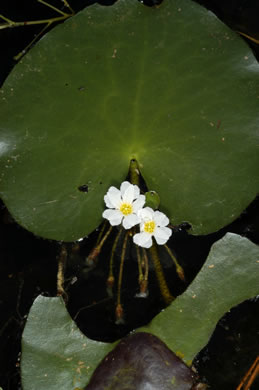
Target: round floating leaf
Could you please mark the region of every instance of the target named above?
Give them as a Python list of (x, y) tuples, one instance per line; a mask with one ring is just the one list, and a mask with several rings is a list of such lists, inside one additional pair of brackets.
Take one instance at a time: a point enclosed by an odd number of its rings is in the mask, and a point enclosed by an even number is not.
[(135, 0), (120, 0), (109, 8), (94, 4), (48, 33), (22, 60), (7, 79), (0, 95), (0, 113), (1, 195), (9, 209), (18, 222), (38, 235), (59, 240), (74, 240), (86, 235), (100, 223), (104, 205), (103, 197), (110, 185), (118, 186), (126, 177), (130, 159), (136, 157), (149, 189), (158, 192), (161, 202), (160, 207), (170, 218), (174, 225), (186, 220), (192, 224), (194, 233), (200, 234), (214, 231), (236, 218), (254, 198), (258, 190), (258, 135), (259, 117), (258, 102), (259, 68), (254, 56), (244, 42), (210, 12), (189, 0), (167, 0), (157, 9), (146, 7)]
[(82, 334), (68, 313), (62, 298), (50, 298), (39, 296), (35, 301), (30, 311), (22, 338), (22, 358), (21, 365), (23, 390), (71, 390), (82, 389), (96, 367), (102, 359), (112, 348), (112, 344), (104, 343), (91, 340)]
[(190, 390), (196, 379), (194, 372), (183, 363), (159, 338), (147, 333), (137, 333), (124, 338), (105, 358), (97, 368), (94, 373), (89, 384), (84, 390), (142, 390), (146, 389), (151, 390)]
[(173, 351), (181, 356), (186, 363), (190, 363), (198, 352), (206, 345), (219, 320), (231, 307), (235, 306), (245, 300), (253, 297), (259, 294), (259, 247), (254, 244), (247, 239), (235, 234), (229, 233), (214, 244), (204, 265), (199, 273), (187, 290), (153, 320), (148, 327), (140, 328), (140, 331), (149, 331), (153, 334), (161, 338)]

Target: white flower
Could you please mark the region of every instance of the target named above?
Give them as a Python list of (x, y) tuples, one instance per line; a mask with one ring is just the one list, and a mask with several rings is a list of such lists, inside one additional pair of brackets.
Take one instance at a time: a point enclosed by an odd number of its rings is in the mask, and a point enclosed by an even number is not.
[(109, 189), (104, 198), (105, 203), (108, 208), (102, 214), (103, 218), (108, 219), (111, 225), (114, 226), (119, 225), (122, 221), (122, 224), (125, 229), (129, 229), (134, 226), (140, 222), (140, 217), (136, 214), (143, 208), (145, 201), (145, 196), (140, 194), (140, 190), (138, 186), (132, 184), (125, 180), (121, 185), (119, 190), (113, 186), (109, 188)]
[(149, 207), (146, 207), (138, 212), (138, 216), (141, 218), (140, 227), (140, 233), (134, 234), (133, 239), (134, 243), (142, 247), (146, 248), (150, 248), (152, 245), (152, 238), (154, 235), (155, 241), (156, 239), (157, 244), (162, 245), (166, 243), (173, 232), (170, 228), (166, 227), (169, 223), (169, 220), (165, 214), (159, 211), (155, 211)]

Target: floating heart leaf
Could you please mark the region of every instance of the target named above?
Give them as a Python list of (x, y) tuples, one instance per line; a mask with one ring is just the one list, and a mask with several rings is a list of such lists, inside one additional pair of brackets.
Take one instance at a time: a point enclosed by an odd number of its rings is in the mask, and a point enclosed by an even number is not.
[[(149, 332), (155, 335), (165, 342), (170, 349), (182, 355), (185, 362), (190, 364), (194, 357), (207, 343), (218, 321), (227, 310), (246, 299), (258, 295), (259, 262), (259, 248), (248, 240), (234, 234), (227, 234), (224, 238), (214, 244), (208, 258), (199, 274), (187, 290), (153, 320), (149, 326), (139, 329), (140, 332)], [(91, 375), (96, 367), (104, 357), (114, 346), (113, 344), (103, 343), (90, 340), (81, 333), (68, 314), (61, 298), (48, 298), (40, 296), (35, 301), (30, 311), (23, 335), (22, 348), (22, 381), (24, 390), (73, 390), (77, 387), (82, 388), (89, 382)]]
[[(110, 7), (93, 5), (48, 33), (22, 60), (7, 79), (1, 93), (0, 117), (1, 195), (9, 209), (18, 222), (38, 235), (59, 240), (74, 240), (86, 235), (100, 223), (103, 206), (103, 197), (109, 186), (119, 186), (127, 174), (130, 158), (136, 157), (149, 189), (157, 191), (161, 200), (161, 208), (175, 224), (185, 221), (192, 223), (194, 234), (207, 233), (216, 230), (237, 217), (254, 198), (258, 190), (258, 128), (259, 124), (258, 95), (259, 68), (254, 56), (244, 42), (211, 13), (189, 0), (166, 0), (156, 9), (146, 7), (135, 0), (120, 0)], [(83, 185), (87, 192), (79, 190)]]
[(140, 331), (148, 331), (160, 337), (173, 351), (181, 356), (186, 363), (190, 363), (198, 352), (206, 345), (219, 320), (231, 307), (235, 306), (245, 300), (259, 294), (259, 250), (258, 246), (252, 243), (247, 239), (231, 233), (227, 233), (223, 238), (214, 244), (204, 265), (199, 273), (187, 290), (180, 296), (167, 308), (157, 316), (154, 319), (148, 326), (140, 329)]
[(29, 315), (23, 335), (22, 346), (22, 381), (24, 390), (33, 390), (37, 388), (39, 390), (70, 390), (84, 387), (86, 380), (93, 372), (102, 359), (112, 348), (112, 344), (104, 343), (91, 340), (82, 334), (66, 310), (64, 302), (61, 298), (50, 298), (39, 296), (34, 302)]

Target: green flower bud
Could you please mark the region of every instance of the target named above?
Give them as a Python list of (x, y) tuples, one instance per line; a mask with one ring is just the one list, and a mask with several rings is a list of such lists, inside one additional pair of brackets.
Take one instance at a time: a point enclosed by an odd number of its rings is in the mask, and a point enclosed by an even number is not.
[(145, 207), (149, 207), (155, 210), (158, 209), (158, 208), (160, 204), (160, 198), (156, 191), (149, 191), (145, 193), (146, 200), (145, 205)]

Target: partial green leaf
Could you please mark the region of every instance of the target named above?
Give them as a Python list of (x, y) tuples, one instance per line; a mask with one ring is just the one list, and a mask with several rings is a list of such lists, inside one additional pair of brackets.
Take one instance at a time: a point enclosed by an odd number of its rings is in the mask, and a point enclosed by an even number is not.
[[(186, 291), (180, 296), (166, 309), (156, 316), (149, 325), (138, 329), (138, 331), (151, 333), (163, 341), (170, 349), (183, 358), (186, 363), (190, 364), (194, 357), (207, 343), (218, 321), (230, 308), (247, 299), (259, 294), (258, 280), (259, 276), (259, 247), (254, 244), (247, 239), (229, 232), (225, 237), (214, 244), (206, 261), (201, 271)], [(61, 298), (48, 298), (40, 296), (35, 301), (30, 311), (23, 335), (22, 346), (22, 381), (24, 390), (61, 390), (82, 389), (89, 381), (94, 370), (108, 352), (114, 348), (114, 344), (92, 341), (82, 334), (70, 317)]]
[[(135, 156), (149, 188), (159, 194), (161, 202), (160, 207), (170, 218), (174, 225), (186, 221), (191, 223), (195, 234), (213, 232), (236, 218), (253, 199), (258, 191), (258, 135), (259, 117), (258, 104), (259, 68), (254, 56), (244, 42), (210, 12), (189, 0), (167, 0), (157, 9), (146, 7), (135, 0), (118, 0), (111, 8), (95, 4), (52, 30), (19, 63), (6, 81), (0, 95), (0, 130), (1, 180), (0, 193), (10, 211), (19, 223), (38, 235), (59, 240), (75, 240), (90, 233), (101, 221), (104, 194), (111, 185), (119, 186), (127, 174), (130, 159)], [(81, 192), (78, 188), (84, 184), (89, 192)]]
[(112, 349), (113, 345), (111, 344), (94, 341), (89, 339), (83, 335), (69, 315), (61, 297), (49, 298), (40, 295), (35, 301), (30, 311), (22, 337), (22, 355), (21, 368), (23, 389), (26, 390), (78, 390), (83, 388), (96, 367), (107, 353)]
[(148, 331), (157, 336), (166, 343), (168, 347), (181, 356), (186, 363), (190, 363), (198, 352), (208, 343), (210, 337), (213, 332), (218, 321), (231, 307), (235, 306), (245, 300), (253, 297), (259, 294), (259, 247), (251, 242), (247, 239), (235, 234), (227, 233), (224, 237), (213, 245), (206, 261), (200, 272), (185, 292), (180, 296), (167, 308), (154, 318), (148, 326), (138, 329), (141, 331)]

